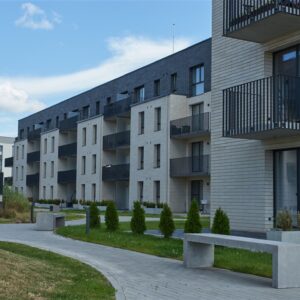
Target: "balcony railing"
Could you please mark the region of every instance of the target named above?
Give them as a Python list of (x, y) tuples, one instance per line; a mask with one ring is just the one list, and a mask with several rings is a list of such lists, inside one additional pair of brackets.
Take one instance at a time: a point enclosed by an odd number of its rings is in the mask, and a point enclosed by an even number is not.
[(4, 180), (4, 184), (10, 186), (12, 186), (13, 182), (13, 178), (11, 177), (5, 177)]
[(3, 172), (0, 172), (0, 195), (3, 195), (3, 176), (4, 176)]
[(300, 0), (223, 0), (224, 2), (223, 14), (224, 24), (224, 35), (235, 38), (257, 42), (266, 42), (292, 32), (299, 30), (300, 20)]
[(170, 162), (170, 176), (173, 177), (182, 177), (203, 176), (209, 176), (210, 172), (210, 156), (208, 155), (200, 155), (202, 156), (186, 157), (171, 159)]
[(103, 181), (128, 181), (129, 179), (129, 173), (130, 165), (128, 164), (123, 164), (121, 165), (112, 165), (104, 166), (102, 170), (102, 177)]
[(39, 185), (39, 173), (37, 173), (35, 174), (27, 175), (26, 178), (26, 185), (28, 186)]
[(39, 162), (40, 160), (40, 151), (36, 151), (34, 152), (28, 153), (27, 156), (27, 163)]
[(37, 128), (39, 129), (35, 129), (29, 132), (27, 137), (28, 141), (32, 141), (40, 139), (40, 137), (42, 130), (41, 128)]
[(130, 131), (123, 131), (125, 132), (121, 132), (104, 136), (103, 139), (103, 149), (106, 150), (112, 150), (117, 148), (121, 148), (128, 147), (130, 144)]
[(189, 138), (201, 135), (206, 135), (210, 133), (210, 113), (206, 112), (208, 113), (203, 113), (175, 120), (170, 122), (170, 136), (173, 138)]
[(8, 157), (10, 158), (6, 158), (5, 161), (5, 167), (13, 167), (13, 157)]
[(123, 115), (129, 112), (130, 111), (130, 107), (132, 103), (132, 101), (131, 97), (125, 99), (108, 104), (104, 106), (104, 117), (108, 118), (111, 117), (121, 115)]
[(79, 116), (73, 116), (73, 117), (60, 121), (59, 126), (59, 128), (61, 132), (74, 131), (77, 129), (77, 121), (79, 120)]
[(68, 157), (75, 157), (77, 154), (77, 143), (71, 143), (73, 144), (62, 145), (64, 146), (59, 146), (58, 151), (58, 156), (59, 158)]
[(58, 172), (58, 176), (57, 180), (58, 184), (62, 184), (75, 183), (76, 181), (76, 170), (70, 170), (66, 171), (60, 171)]
[(223, 91), (223, 136), (228, 137), (233, 137), (251, 139), (261, 139), (300, 134), (300, 77), (291, 77), (278, 75), (254, 81), (244, 84), (229, 88)]

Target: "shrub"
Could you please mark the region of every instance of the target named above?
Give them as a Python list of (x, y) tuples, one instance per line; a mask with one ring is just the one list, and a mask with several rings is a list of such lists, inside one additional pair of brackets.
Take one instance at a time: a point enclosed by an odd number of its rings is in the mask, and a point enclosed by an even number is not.
[(143, 206), (147, 208), (155, 208), (156, 206), (157, 205), (153, 202), (149, 202), (145, 201), (144, 203), (143, 201)]
[(28, 199), (24, 196), (23, 195), (16, 192), (9, 187), (5, 185), (4, 187), (3, 194), (3, 209), (6, 210), (12, 210), (16, 212), (21, 213), (29, 211), (30, 205)]
[(135, 201), (137, 202), (134, 202), (134, 206), (133, 213), (130, 224), (132, 232), (138, 234), (143, 234), (146, 229), (145, 216), (145, 212), (141, 205), (139, 201)]
[(93, 228), (100, 227), (101, 222), (100, 219), (100, 214), (98, 209), (96, 203), (92, 203), (90, 206), (90, 227)]
[(283, 210), (277, 214), (276, 222), (277, 228), (278, 228), (284, 231), (291, 231), (292, 229), (292, 218), (290, 212), (287, 210)]
[(118, 213), (114, 202), (111, 201), (107, 203), (107, 206), (105, 214), (105, 221), (107, 230), (111, 231), (115, 231), (117, 230), (119, 226), (119, 222)]
[(108, 206), (112, 201), (114, 204), (114, 201), (110, 200), (103, 200), (99, 202), (99, 206)]
[(160, 216), (159, 229), (166, 239), (167, 238), (171, 237), (175, 229), (175, 227), (173, 219), (171, 210), (168, 204), (164, 204), (163, 207), (163, 209)]
[(163, 203), (157, 203), (156, 206), (158, 208), (163, 208)]
[(3, 218), (8, 219), (12, 219), (16, 218), (16, 212), (14, 210), (10, 209), (5, 209), (5, 210), (0, 208), (0, 217)]
[(213, 232), (211, 233), (228, 235), (230, 234), (230, 224), (229, 219), (226, 213), (220, 208), (218, 208), (215, 213), (215, 214), (211, 231)]
[(200, 221), (199, 208), (198, 203), (194, 200), (193, 200), (189, 209), (187, 219), (185, 223), (184, 232), (187, 233), (200, 233), (202, 230), (202, 226)]

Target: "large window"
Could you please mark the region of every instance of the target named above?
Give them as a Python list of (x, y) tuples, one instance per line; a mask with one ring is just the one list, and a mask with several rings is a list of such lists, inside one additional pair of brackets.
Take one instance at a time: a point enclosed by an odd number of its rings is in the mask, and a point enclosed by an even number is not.
[(155, 80), (154, 83), (154, 97), (156, 97), (160, 96), (160, 80)]
[(144, 147), (138, 147), (138, 169), (144, 169)]
[(92, 157), (92, 174), (95, 174), (96, 173), (97, 163), (96, 158), (96, 154), (93, 154)]
[(171, 92), (173, 93), (177, 91), (177, 73), (173, 73), (172, 75), (171, 73)]
[(156, 107), (155, 110), (155, 126), (154, 130), (156, 131), (160, 131), (161, 129), (161, 107)]
[(140, 202), (143, 202), (143, 189), (144, 185), (143, 181), (139, 181), (138, 184), (138, 198)]
[(193, 67), (191, 70), (191, 80), (192, 78), (191, 85), (191, 90), (192, 96), (194, 96), (199, 95), (204, 93), (204, 65), (200, 65), (200, 66)]
[(135, 88), (135, 98), (136, 102), (143, 102), (145, 99), (145, 90), (144, 86), (140, 86), (140, 87)]
[(86, 156), (82, 156), (81, 172), (82, 175), (85, 175), (86, 173)]
[(51, 140), (51, 153), (54, 153), (55, 147), (55, 137), (52, 137)]
[(139, 112), (139, 132), (140, 136), (142, 134), (144, 134), (144, 129), (145, 117), (145, 113), (143, 112)]
[(158, 204), (160, 203), (160, 181), (154, 181), (154, 189), (155, 199), (154, 199), (157, 205)]
[(90, 106), (84, 106), (82, 110), (82, 119), (86, 119), (89, 118), (90, 112)]
[(97, 125), (93, 125), (93, 144), (97, 144)]
[(160, 162), (161, 154), (161, 146), (160, 144), (156, 144), (155, 146), (154, 144), (154, 167), (156, 168), (160, 168), (160, 164), (161, 160)]
[(45, 138), (44, 141), (44, 154), (47, 154), (47, 138)]
[(82, 146), (86, 146), (86, 128), (82, 128)]

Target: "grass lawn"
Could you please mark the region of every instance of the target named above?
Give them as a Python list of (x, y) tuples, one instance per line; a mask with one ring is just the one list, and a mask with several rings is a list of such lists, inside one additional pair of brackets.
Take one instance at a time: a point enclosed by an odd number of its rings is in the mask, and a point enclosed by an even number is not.
[(0, 277), (0, 298), (9, 300), (12, 299), (66, 299), (115, 299), (115, 293), (114, 289), (106, 279), (99, 272), (88, 266), (73, 259), (27, 246), (12, 243), (0, 242), (0, 264), (1, 268)]
[[(92, 229), (87, 237), (85, 233), (85, 226), (71, 226), (57, 229), (57, 233), (66, 237), (118, 248), (126, 249), (153, 255), (181, 260), (183, 255), (183, 244), (182, 240), (174, 239), (165, 239), (153, 236), (145, 235), (136, 235), (129, 232), (130, 228), (130, 222), (120, 223), (120, 229), (116, 232), (107, 232), (103, 223), (101, 229)], [(265, 277), (272, 277), (272, 258), (270, 254), (264, 253), (260, 253), (237, 249), (220, 247), (216, 247), (215, 254), (215, 267), (227, 269), (239, 272), (252, 274)], [(158, 222), (148, 221), (147, 224), (147, 229), (158, 229)], [(184, 224), (184, 221), (176, 221), (175, 224), (176, 228), (183, 228)], [(204, 220), (201, 221), (208, 222)]]

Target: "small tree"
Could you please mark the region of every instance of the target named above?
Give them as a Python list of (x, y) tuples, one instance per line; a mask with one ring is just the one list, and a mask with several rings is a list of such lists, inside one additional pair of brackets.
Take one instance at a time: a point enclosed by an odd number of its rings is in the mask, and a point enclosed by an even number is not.
[(215, 213), (212, 229), (211, 228), (212, 233), (219, 234), (229, 235), (230, 233), (230, 224), (229, 219), (226, 213), (220, 208), (218, 208)]
[(193, 200), (189, 209), (187, 219), (185, 223), (184, 232), (187, 233), (200, 233), (202, 230), (202, 226), (200, 221), (199, 208), (197, 201)]
[(160, 216), (159, 229), (166, 239), (167, 238), (171, 237), (175, 229), (175, 227), (173, 219), (171, 210), (168, 204), (164, 204), (163, 207), (163, 209)]
[(293, 226), (292, 223), (292, 217), (289, 211), (287, 210), (282, 210), (284, 211), (280, 211), (277, 215), (276, 222), (277, 228), (281, 229), (283, 231), (291, 231)]
[(138, 234), (142, 234), (144, 233), (146, 229), (145, 216), (145, 212), (141, 205), (139, 201), (135, 201), (134, 204), (133, 214), (131, 219), (131, 223), (130, 224), (132, 232)]
[(97, 207), (96, 203), (92, 203), (90, 206), (90, 227), (93, 228), (100, 227), (101, 223), (99, 209)]
[(115, 231), (118, 229), (119, 225), (119, 219), (117, 210), (114, 202), (113, 201), (109, 201), (108, 203), (107, 201), (107, 206), (105, 214), (105, 221), (107, 230), (111, 231)]

